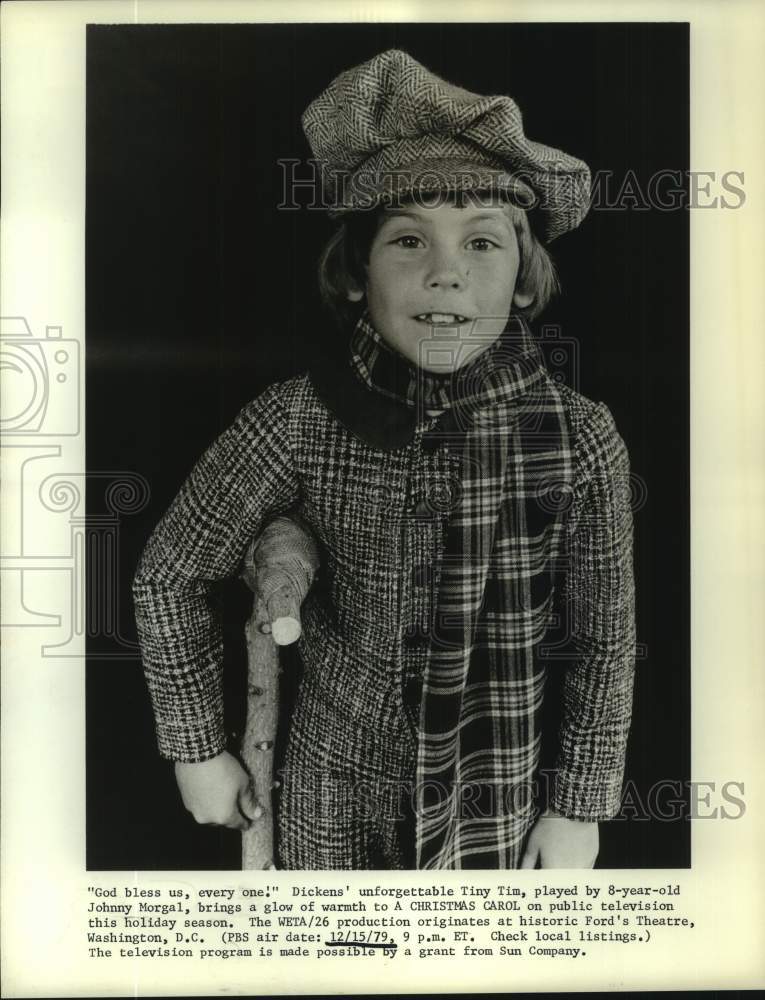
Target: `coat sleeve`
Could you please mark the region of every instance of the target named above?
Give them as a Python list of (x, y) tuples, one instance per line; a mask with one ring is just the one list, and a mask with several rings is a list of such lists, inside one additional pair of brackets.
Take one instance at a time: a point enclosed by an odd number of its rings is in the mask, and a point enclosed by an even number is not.
[(569, 522), (566, 608), (575, 659), (563, 681), (563, 713), (550, 806), (564, 816), (592, 821), (609, 819), (619, 811), (628, 734), (631, 720), (635, 661), (635, 604), (632, 550), (633, 536), (628, 455), (608, 408), (598, 403), (579, 432), (575, 449), (576, 465)]
[(222, 627), (208, 597), (213, 584), (237, 573), (248, 543), (256, 536), (267, 517), (290, 508), (298, 497), (298, 484), (290, 447), (286, 410), (278, 395), (278, 386), (272, 386), (240, 412), (236, 420), (202, 456), (152, 534), (142, 554), (133, 583), (134, 604), (142, 659), (153, 706), (160, 754), (173, 760), (193, 762), (209, 759), (225, 748), (222, 687)]

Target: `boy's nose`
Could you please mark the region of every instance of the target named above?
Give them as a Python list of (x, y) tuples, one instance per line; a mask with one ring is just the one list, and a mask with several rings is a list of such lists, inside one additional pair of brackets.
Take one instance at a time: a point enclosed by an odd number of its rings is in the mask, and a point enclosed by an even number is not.
[(460, 268), (453, 256), (440, 255), (433, 260), (426, 276), (426, 283), (429, 288), (436, 288), (441, 287), (445, 288), (458, 289), (464, 286), (467, 277)]

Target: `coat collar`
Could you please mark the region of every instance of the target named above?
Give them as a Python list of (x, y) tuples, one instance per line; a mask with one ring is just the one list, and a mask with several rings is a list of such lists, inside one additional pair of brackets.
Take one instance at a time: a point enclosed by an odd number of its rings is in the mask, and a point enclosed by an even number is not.
[[(422, 376), (400, 354), (385, 346), (364, 312), (349, 338), (327, 337), (327, 351), (309, 367), (309, 376), (317, 394), (324, 404), (350, 433), (376, 449), (392, 452), (406, 446), (413, 438), (418, 420), (415, 385), (422, 391)], [(513, 318), (502, 338), (475, 362), (474, 377), (465, 380), (483, 386), (481, 396), (472, 400), (473, 405), (510, 402), (519, 398), (543, 375), (544, 369), (540, 349), (522, 319)], [(450, 378), (425, 377), (425, 392), (432, 405), (445, 409), (427, 446), (436, 446), (451, 436), (461, 437), (459, 426), (465, 416), (455, 413), (455, 397), (450, 398)]]
[(325, 355), (314, 363), (309, 370), (309, 376), (316, 393), (324, 404), (350, 433), (374, 448), (385, 451), (394, 451), (407, 445), (412, 439), (417, 424), (414, 410), (402, 403), (373, 391), (354, 372), (347, 343), (339, 345), (335, 342)]

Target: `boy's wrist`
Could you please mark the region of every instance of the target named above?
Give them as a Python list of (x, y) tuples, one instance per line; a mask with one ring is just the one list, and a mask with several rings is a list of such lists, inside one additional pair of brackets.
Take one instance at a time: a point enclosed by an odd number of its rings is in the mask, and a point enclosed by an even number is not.
[(176, 769), (195, 768), (200, 767), (204, 765), (208, 765), (213, 762), (221, 756), (222, 752), (199, 760), (174, 760), (174, 766)]
[(548, 808), (566, 818), (590, 822), (604, 821), (612, 818), (618, 813), (621, 806), (623, 775), (623, 765), (616, 764), (596, 780), (580, 770), (575, 770), (559, 765), (556, 770), (546, 798)]
[(549, 805), (540, 815), (540, 818), (547, 818), (564, 819), (572, 822), (576, 822), (584, 824), (597, 824), (599, 820), (586, 817), (574, 816), (569, 816)]
[(219, 757), (228, 748), (228, 741), (222, 727), (205, 723), (194, 733), (188, 726), (181, 730), (157, 724), (157, 743), (159, 752), (162, 757), (174, 763), (201, 763)]

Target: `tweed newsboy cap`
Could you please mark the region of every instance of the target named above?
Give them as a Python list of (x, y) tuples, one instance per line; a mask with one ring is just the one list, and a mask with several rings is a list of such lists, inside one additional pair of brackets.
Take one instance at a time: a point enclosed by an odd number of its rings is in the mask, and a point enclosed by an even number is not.
[(431, 204), (433, 192), (454, 190), (501, 191), (522, 208), (535, 209), (536, 230), (546, 243), (580, 224), (588, 209), (590, 194), (590, 171), (584, 162), (554, 148), (526, 139), (520, 109), (509, 96), (479, 96), (442, 80), (403, 51), (392, 49), (338, 75), (304, 112), (301, 123), (321, 172), (324, 202), (332, 214), (368, 208), (404, 197), (426, 196)]

